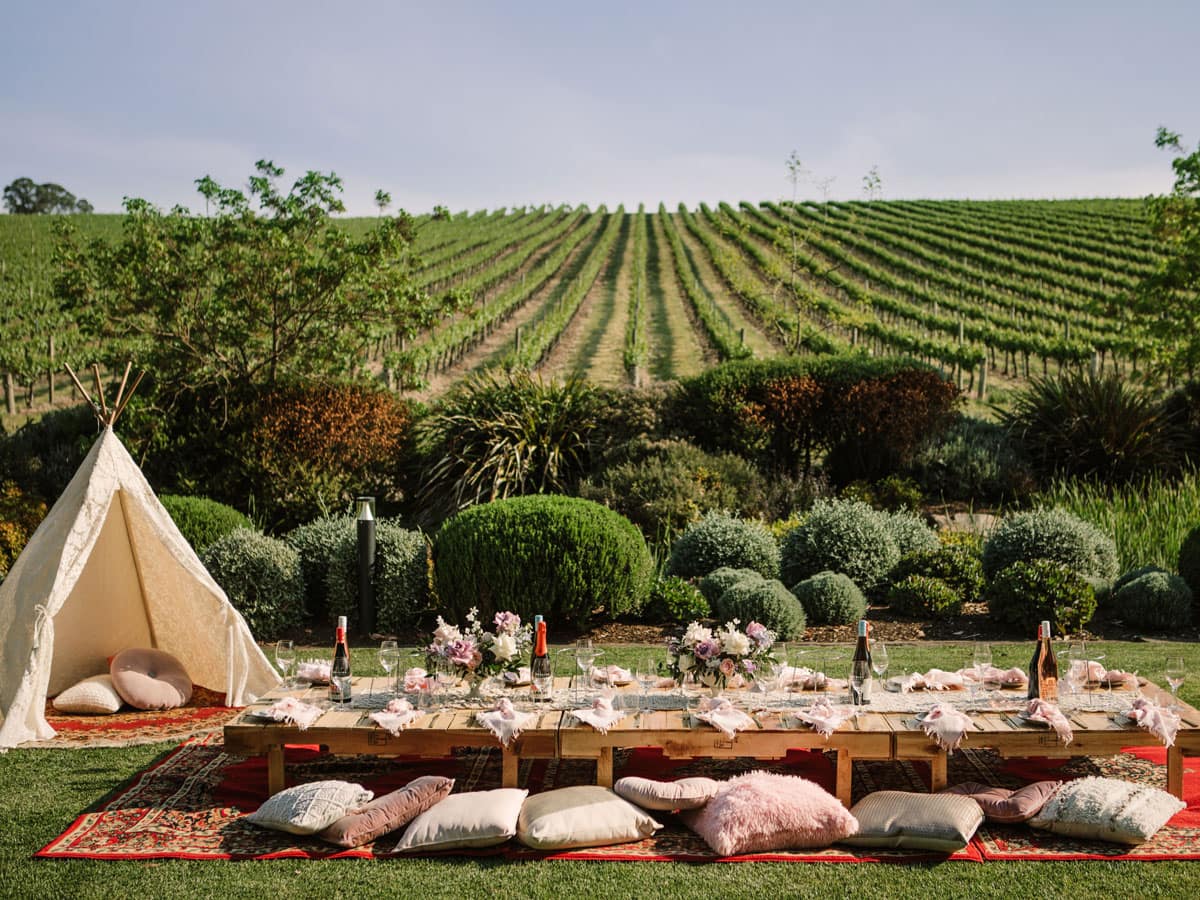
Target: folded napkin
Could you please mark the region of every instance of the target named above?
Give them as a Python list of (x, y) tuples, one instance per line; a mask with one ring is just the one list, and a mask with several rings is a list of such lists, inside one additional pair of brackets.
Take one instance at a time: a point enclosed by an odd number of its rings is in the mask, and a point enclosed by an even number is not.
[(408, 668), (404, 675), (403, 686), (404, 693), (414, 693), (427, 690), (429, 689), (428, 678), (428, 673), (424, 668), (418, 667)]
[(330, 679), (330, 663), (313, 660), (308, 660), (297, 663), (297, 678), (314, 683), (327, 683)]
[(1099, 680), (1103, 683), (1115, 687), (1122, 685), (1127, 685), (1135, 688), (1138, 684), (1138, 676), (1136, 672), (1128, 672), (1117, 669), (1108, 669), (1104, 671)]
[(1125, 711), (1124, 715), (1159, 738), (1167, 748), (1173, 746), (1176, 734), (1180, 725), (1180, 715), (1155, 703), (1148, 698), (1138, 697), (1131, 703), (1131, 708)]
[(300, 700), (294, 697), (288, 697), (278, 701), (261, 711), (256, 711), (255, 715), (277, 721), (294, 723), (300, 730), (304, 730), (311, 726), (325, 711), (320, 707)]
[(806, 667), (786, 667), (782, 677), (793, 689), (802, 690), (839, 690), (849, 686), (845, 679), (827, 678), (823, 672)]
[(531, 671), (529, 666), (522, 666), (516, 671), (504, 671), (501, 677), (505, 684), (509, 686), (514, 686), (527, 685), (531, 683)]
[(535, 713), (517, 711), (509, 698), (500, 698), (492, 709), (476, 713), (476, 720), (494, 734), (505, 747), (519, 735), (524, 728), (537, 718)]
[(605, 667), (592, 667), (590, 671), (590, 677), (592, 681), (609, 684), (618, 684), (629, 683), (634, 680), (631, 671), (613, 664)]
[(1056, 704), (1041, 698), (1035, 698), (1028, 701), (1024, 713), (1026, 720), (1047, 724), (1052, 728), (1065, 745), (1069, 745), (1073, 739), (1073, 733), (1069, 721)]
[(957, 674), (961, 675), (966, 680), (987, 683), (993, 683), (1005, 686), (1015, 686), (1027, 684), (1028, 678), (1024, 670), (1018, 667), (1002, 669), (992, 665), (986, 665), (976, 671), (975, 667), (969, 667), (959, 670)]
[(625, 715), (624, 711), (613, 709), (612, 697), (597, 697), (590, 707), (572, 711), (572, 715), (580, 721), (590, 725), (602, 734), (606, 734), (611, 727), (622, 719)]
[(823, 700), (806, 709), (795, 712), (795, 717), (801, 721), (809, 725), (820, 734), (827, 738), (846, 720), (852, 716), (853, 712), (849, 707), (835, 707)]
[(956, 672), (951, 672), (934, 668), (925, 673), (915, 672), (901, 680), (901, 692), (909, 692), (915, 690), (934, 690), (938, 691), (962, 688), (964, 684), (964, 676)]
[(754, 725), (754, 720), (744, 712), (735, 708), (729, 700), (724, 698), (706, 698), (701, 701), (698, 711), (693, 714), (696, 718), (711, 725), (719, 730), (728, 738), (733, 738), (737, 731), (744, 730)]
[(921, 727), (927, 736), (934, 740), (936, 744), (951, 753), (958, 748), (966, 733), (972, 726), (972, 721), (968, 715), (945, 704), (940, 703), (935, 705), (920, 718)]
[(654, 687), (661, 689), (674, 688), (677, 684), (674, 678), (664, 676), (659, 678)]
[(393, 735), (397, 735), (424, 714), (415, 708), (409, 701), (401, 698), (391, 700), (383, 710), (371, 714), (369, 718)]

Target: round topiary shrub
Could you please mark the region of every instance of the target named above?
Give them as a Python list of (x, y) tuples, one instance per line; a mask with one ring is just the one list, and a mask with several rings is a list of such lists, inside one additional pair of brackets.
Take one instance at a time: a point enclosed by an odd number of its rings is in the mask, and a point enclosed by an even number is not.
[(963, 604), (962, 596), (951, 586), (939, 578), (921, 574), (909, 574), (892, 584), (888, 591), (887, 602), (893, 611), (906, 616), (939, 618), (956, 615), (961, 612)]
[(888, 517), (860, 501), (818, 500), (801, 524), (787, 533), (782, 541), (781, 556), (782, 578), (789, 583), (797, 583), (823, 571), (830, 570), (844, 573), (864, 590), (869, 590), (879, 583), (900, 559), (899, 549), (886, 521)]
[(1116, 592), (1131, 582), (1140, 578), (1144, 575), (1156, 572), (1171, 574), (1165, 569), (1156, 565), (1147, 565), (1130, 570), (1123, 574), (1110, 584), (1112, 593)]
[(253, 524), (249, 518), (232, 507), (204, 497), (176, 495), (161, 495), (159, 499), (182, 534), (198, 553), (222, 537), (240, 528), (253, 530)]
[(334, 558), (352, 552), (348, 547), (354, 546), (356, 539), (356, 519), (350, 515), (325, 516), (299, 526), (288, 533), (283, 539), (299, 553), (305, 588), (305, 606), (309, 615), (322, 621), (327, 617), (329, 607), (326, 574), (330, 569)]
[(666, 573), (687, 578), (702, 577), (722, 567), (753, 569), (768, 579), (779, 576), (780, 560), (779, 546), (768, 529), (760, 523), (742, 520), (727, 513), (715, 512), (690, 525), (674, 543), (666, 568)]
[(711, 612), (710, 604), (703, 593), (697, 587), (677, 576), (668, 576), (656, 581), (652, 586), (644, 617), (648, 621), (685, 623), (708, 617)]
[(738, 619), (743, 629), (750, 621), (757, 621), (776, 633), (779, 640), (793, 640), (803, 636), (806, 623), (805, 611), (795, 596), (778, 579), (744, 579), (729, 587), (719, 598), (716, 605), (716, 611), (722, 620)]
[(633, 524), (619, 514), (591, 501), (556, 495), (528, 495), (470, 507), (445, 522), (433, 543), (434, 586), (442, 607), (461, 622), (472, 607), (478, 607), (485, 623), (498, 611), (511, 610), (526, 619), (538, 613), (584, 628), (599, 609), (611, 618), (642, 609), (654, 579), (654, 564), (642, 534)]
[(963, 545), (949, 545), (904, 556), (892, 572), (891, 580), (895, 583), (914, 575), (924, 576), (942, 581), (954, 591), (963, 602), (971, 602), (979, 598), (984, 586), (983, 568), (978, 553)]
[(698, 589), (712, 608), (720, 597), (731, 585), (744, 580), (758, 580), (764, 577), (753, 569), (745, 569), (722, 567), (701, 578), (697, 584)]
[(801, 603), (808, 621), (815, 625), (833, 625), (850, 624), (864, 617), (867, 607), (867, 600), (861, 591), (847, 575), (826, 570), (792, 587), (792, 592)]
[(303, 616), (303, 583), (299, 555), (284, 542), (248, 529), (238, 529), (212, 543), (201, 556), (203, 563), (246, 621), (256, 639), (263, 641), (272, 640), (301, 623)]
[(1187, 583), (1192, 592), (1194, 597), (1200, 597), (1200, 525), (1188, 533), (1181, 545), (1178, 558), (1177, 569), (1179, 574)]
[(1062, 509), (1052, 508), (1022, 513), (1006, 518), (985, 541), (982, 559), (984, 574), (989, 580), (1016, 562), (1030, 562), (1037, 559), (1049, 559), (1063, 564), (1079, 574), (1112, 580), (1118, 573), (1118, 557), (1114, 540), (1100, 529)]
[(1191, 623), (1193, 595), (1186, 582), (1180, 577), (1161, 570), (1147, 572), (1131, 580), (1126, 581), (1111, 597), (1111, 614), (1119, 617), (1128, 625), (1156, 630), (1167, 630), (1185, 627)]
[(935, 550), (941, 545), (936, 532), (928, 526), (921, 516), (905, 510), (886, 514), (885, 523), (897, 546), (901, 557), (916, 553)]
[(1032, 632), (1037, 621), (1049, 620), (1056, 633), (1068, 633), (1079, 629), (1090, 621), (1096, 609), (1094, 590), (1085, 578), (1064, 564), (1051, 559), (1036, 559), (1030, 562), (1017, 562), (1000, 572), (989, 584), (985, 596), (991, 614), (1002, 621), (1023, 626)]
[[(379, 519), (376, 523), (376, 556), (373, 576), (377, 630), (393, 634), (412, 624), (416, 614), (430, 607), (429, 574), (429, 544), (423, 533), (402, 528), (395, 520)], [(333, 543), (323, 580), (330, 613), (334, 615), (347, 615), (355, 628), (358, 623), (357, 559), (357, 529), (352, 528)]]

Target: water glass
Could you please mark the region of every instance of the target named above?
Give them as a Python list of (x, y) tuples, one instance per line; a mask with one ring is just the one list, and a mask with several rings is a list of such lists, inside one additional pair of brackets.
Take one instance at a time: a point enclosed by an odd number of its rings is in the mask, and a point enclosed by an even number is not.
[(1177, 711), (1180, 707), (1177, 691), (1185, 680), (1186, 672), (1184, 657), (1168, 657), (1164, 673), (1171, 691), (1171, 709)]
[(396, 671), (396, 677), (392, 679), (391, 693), (394, 697), (398, 692), (400, 652), (397, 640), (383, 640), (381, 644), (378, 653), (379, 662), (386, 675), (390, 676), (392, 672)]
[(293, 681), (291, 676), (292, 668), (296, 660), (296, 653), (293, 640), (279, 640), (275, 646), (275, 660), (283, 676), (282, 686), (286, 689), (292, 689)]

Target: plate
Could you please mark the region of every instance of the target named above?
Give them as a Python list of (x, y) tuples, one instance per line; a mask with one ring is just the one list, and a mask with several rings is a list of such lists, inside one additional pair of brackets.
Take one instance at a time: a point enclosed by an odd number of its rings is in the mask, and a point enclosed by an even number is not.
[(1015, 714), (1015, 719), (1025, 725), (1030, 727), (1049, 728), (1051, 723), (1041, 720), (1037, 720), (1030, 718), (1026, 712), (1020, 711)]

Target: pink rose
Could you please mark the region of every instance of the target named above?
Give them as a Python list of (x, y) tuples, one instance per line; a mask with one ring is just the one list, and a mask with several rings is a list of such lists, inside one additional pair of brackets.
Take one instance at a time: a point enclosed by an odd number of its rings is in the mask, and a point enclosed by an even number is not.
[(521, 625), (521, 620), (519, 616), (509, 611), (497, 612), (494, 618), (494, 623), (498, 633), (514, 634), (519, 629)]
[(720, 672), (727, 678), (731, 677), (734, 673), (736, 668), (735, 664), (732, 659), (726, 658), (721, 661), (720, 666)]
[(712, 658), (719, 654), (721, 649), (720, 641), (713, 639), (699, 641), (695, 646), (693, 651), (696, 658), (702, 660), (707, 660)]
[(456, 665), (473, 668), (472, 659), (479, 655), (474, 642), (468, 639), (459, 639), (448, 644), (446, 648), (446, 657)]

